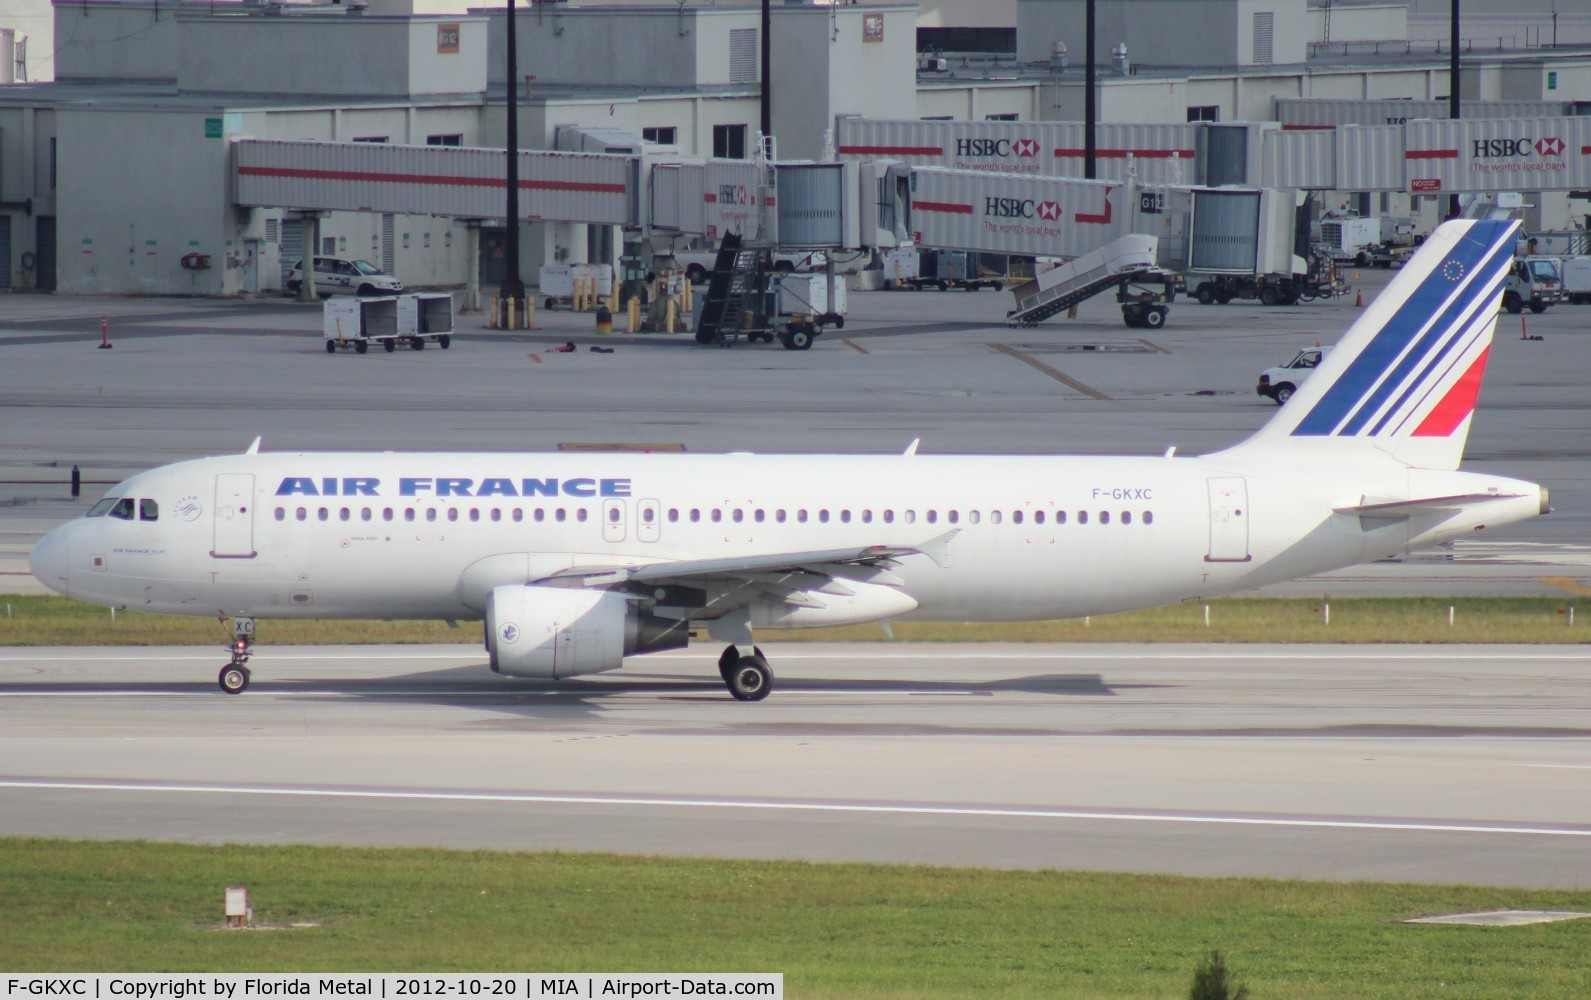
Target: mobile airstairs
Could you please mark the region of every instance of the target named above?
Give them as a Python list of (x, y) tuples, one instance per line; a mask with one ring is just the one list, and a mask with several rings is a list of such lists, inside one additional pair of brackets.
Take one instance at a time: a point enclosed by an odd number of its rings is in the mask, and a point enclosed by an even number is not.
[(1158, 237), (1146, 235), (1127, 235), (1095, 250), (1064, 263), (1012, 289), (1017, 305), (1006, 316), (1009, 325), (1032, 326), (1102, 292), (1115, 289), (1127, 326), (1157, 329), (1164, 325), (1175, 290), (1175, 276), (1158, 268)]

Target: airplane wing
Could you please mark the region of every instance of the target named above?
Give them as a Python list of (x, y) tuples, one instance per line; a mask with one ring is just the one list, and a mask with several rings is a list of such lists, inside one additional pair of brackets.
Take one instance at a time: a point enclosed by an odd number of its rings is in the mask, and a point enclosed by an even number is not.
[(919, 546), (908, 547), (877, 545), (854, 548), (805, 551), (698, 560), (675, 560), (627, 566), (577, 566), (556, 572), (537, 582), (548, 583), (559, 582), (588, 587), (611, 587), (628, 583), (699, 582), (709, 578), (743, 578), (768, 575), (805, 574), (828, 576), (841, 567), (852, 566), (887, 568), (902, 557), (919, 554), (927, 556), (940, 566), (944, 564), (946, 544), (956, 532), (952, 531)]

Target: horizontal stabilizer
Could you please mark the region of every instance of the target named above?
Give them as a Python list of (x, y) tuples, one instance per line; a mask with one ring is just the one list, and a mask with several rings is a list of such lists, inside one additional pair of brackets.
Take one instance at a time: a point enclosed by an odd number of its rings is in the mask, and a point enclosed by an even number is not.
[(1334, 512), (1344, 514), (1354, 514), (1364, 517), (1391, 519), (1402, 519), (1428, 513), (1449, 513), (1480, 503), (1497, 500), (1516, 499), (1524, 495), (1516, 493), (1473, 493), (1427, 498), (1380, 502), (1367, 502), (1359, 505), (1334, 508)]

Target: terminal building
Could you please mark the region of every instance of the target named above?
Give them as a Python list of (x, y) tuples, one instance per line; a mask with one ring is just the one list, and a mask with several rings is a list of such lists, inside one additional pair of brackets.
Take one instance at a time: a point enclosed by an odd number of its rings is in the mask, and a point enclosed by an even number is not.
[[(519, 73), (508, 79), (506, 12), (447, 0), (202, 3), (83, 0), (53, 5), (47, 80), (36, 26), (19, 59), (0, 6), (0, 41), (11, 38), (9, 71), (0, 82), (0, 290), (215, 295), (272, 294), (301, 253), (301, 205), (239, 204), (234, 144), (245, 139), (501, 149), (507, 140), (507, 93), (513, 88), (521, 149), (628, 152), (650, 163), (682, 158), (748, 159), (758, 150), (761, 8), (756, 2), (528, 2), (515, 9)], [(1447, 116), (1448, 56), (1426, 0), (1321, 3), (1314, 0), (1098, 0), (1098, 121), (1146, 125), (1272, 123), (1271, 130), (1323, 130)], [(842, 158), (846, 122), (1078, 122), (1084, 117), (1082, 0), (926, 0), (922, 4), (777, 2), (771, 8), (773, 153), (779, 161)], [(1481, 26), (1466, 42), (1459, 85), (1464, 115), (1550, 121), (1591, 110), (1591, 15), (1558, 18), (1559, 37), (1520, 0), (1525, 33), (1498, 35), (1483, 0), (1470, 0)], [(411, 214), (373, 209), (318, 211), (318, 253), (368, 259), (413, 287), (501, 281), (507, 230), (501, 216)], [(532, 219), (519, 227), (524, 277), (533, 283), (539, 263), (616, 260), (625, 237), (612, 222)], [(1437, 221), (1444, 198), (1407, 189), (1400, 175), (1371, 189), (1322, 190), (1322, 204)], [(1576, 228), (1591, 204), (1548, 174), (1547, 182), (1525, 190), (1527, 229)], [(36, 0), (5, 0), (37, 14)], [(1571, 141), (1568, 156), (1591, 156)]]

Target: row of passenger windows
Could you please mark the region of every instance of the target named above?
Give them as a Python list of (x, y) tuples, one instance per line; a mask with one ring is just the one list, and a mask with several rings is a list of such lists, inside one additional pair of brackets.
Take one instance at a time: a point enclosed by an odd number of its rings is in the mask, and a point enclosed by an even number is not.
[[(1105, 525), (1115, 522), (1121, 524), (1153, 525), (1153, 512), (1097, 510), (1058, 511), (990, 510), (903, 510), (885, 509), (880, 511), (840, 509), (793, 510), (735, 509), (727, 511), (717, 507), (709, 510), (669, 508), (666, 513), (668, 523), (732, 522), (775, 523), (871, 523), (938, 524), (1045, 524), (1066, 525), (1070, 519), (1080, 525), (1095, 523)], [(436, 508), (405, 508), (398, 512), (391, 508), (315, 508), (297, 507), (290, 512), (294, 520), (344, 521), (401, 520), (408, 522), (423, 520), (433, 522), (439, 519), (500, 522), (506, 518), (502, 508), (470, 508), (466, 511), (453, 507), (440, 511)], [(590, 518), (587, 508), (577, 508), (571, 511), (561, 508), (530, 510), (530, 519), (535, 522), (585, 522)], [(641, 523), (655, 524), (659, 510), (643, 505), (638, 512)], [(514, 507), (507, 514), (507, 519), (517, 523), (526, 520), (526, 510)], [(624, 517), (621, 509), (616, 506), (608, 509), (606, 517), (611, 523), (620, 523)], [(290, 517), (288, 508), (276, 507), (275, 520), (284, 521)]]
[(91, 508), (85, 516), (90, 517), (108, 516), (114, 518), (125, 520), (157, 521), (159, 517), (158, 503), (151, 499), (115, 498), (108, 497), (102, 499)]

